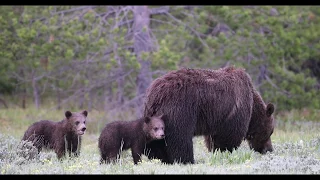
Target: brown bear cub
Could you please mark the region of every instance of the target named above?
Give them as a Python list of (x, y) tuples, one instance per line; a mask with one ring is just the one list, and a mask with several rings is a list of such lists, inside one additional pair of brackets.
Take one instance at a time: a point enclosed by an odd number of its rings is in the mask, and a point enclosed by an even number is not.
[(99, 163), (106, 163), (114, 162), (120, 154), (122, 150), (127, 150), (131, 148), (133, 160), (136, 165), (141, 159), (141, 155), (147, 153), (145, 148), (146, 144), (154, 140), (162, 139), (166, 136), (164, 132), (165, 128), (164, 122), (166, 119), (166, 115), (161, 115), (162, 116), (144, 117), (136, 120), (128, 121), (115, 121), (107, 124), (102, 131), (99, 138), (98, 145), (100, 152), (101, 158)]
[(71, 157), (71, 152), (75, 157), (79, 156), (80, 152), (81, 142), (81, 136), (85, 133), (86, 129), (86, 120), (88, 113), (85, 109), (84, 111), (80, 112), (74, 112), (66, 111), (64, 119), (58, 122), (47, 120), (43, 120), (33, 123), (26, 131), (22, 139), (24, 141), (29, 141), (33, 142), (33, 144), (38, 150), (38, 154), (44, 148), (49, 149), (53, 149), (57, 155), (57, 158), (60, 159), (65, 156), (66, 149)]

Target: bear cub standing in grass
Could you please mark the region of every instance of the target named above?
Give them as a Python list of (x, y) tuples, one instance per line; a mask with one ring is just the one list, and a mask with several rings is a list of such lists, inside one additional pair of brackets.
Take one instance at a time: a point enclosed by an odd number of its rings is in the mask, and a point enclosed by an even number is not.
[(43, 120), (33, 123), (26, 131), (22, 139), (24, 141), (29, 141), (33, 142), (33, 144), (38, 150), (39, 154), (42, 148), (53, 149), (57, 155), (57, 159), (61, 159), (65, 154), (66, 149), (71, 157), (71, 151), (75, 157), (79, 156), (81, 144), (81, 136), (85, 133), (86, 127), (86, 120), (88, 113), (85, 109), (84, 111), (80, 112), (74, 112), (66, 111), (64, 119), (58, 122), (47, 120)]
[(120, 154), (122, 150), (127, 150), (131, 148), (133, 160), (136, 165), (141, 159), (141, 154), (146, 154), (146, 150), (145, 148), (146, 144), (154, 140), (163, 139), (165, 136), (164, 132), (165, 128), (164, 121), (166, 121), (166, 115), (160, 115), (162, 116), (144, 117), (136, 120), (130, 121), (118, 121), (112, 122), (106, 125), (102, 131), (99, 138), (98, 145), (100, 152), (101, 157), (100, 164), (107, 162), (107, 163), (114, 162)]

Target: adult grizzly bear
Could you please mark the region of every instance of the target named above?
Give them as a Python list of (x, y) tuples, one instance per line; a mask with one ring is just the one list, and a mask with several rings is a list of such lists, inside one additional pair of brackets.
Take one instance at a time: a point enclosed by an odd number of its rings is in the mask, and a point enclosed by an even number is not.
[[(153, 116), (159, 114), (166, 114), (168, 118), (165, 123), (166, 129), (166, 147), (163, 143), (157, 142), (152, 142), (146, 146), (151, 149), (151, 152), (156, 152), (156, 156), (166, 162), (171, 164), (175, 162), (188, 163), (194, 163), (193, 144), (192, 139), (194, 136), (205, 135), (208, 148), (219, 148), (221, 151), (237, 149), (245, 138), (248, 141), (251, 148), (263, 154), (268, 151), (272, 151), (273, 149), (270, 137), (274, 128), (274, 118), (273, 120), (274, 105), (270, 103), (266, 105), (261, 97), (253, 86), (250, 76), (241, 68), (228, 67), (217, 70), (193, 69), (183, 69), (170, 72), (154, 80), (147, 90), (145, 104), (144, 116)], [(158, 153), (162, 148), (163, 153)]]
[(106, 124), (99, 137), (98, 144), (101, 156), (100, 160), (100, 164), (107, 162), (107, 163), (114, 162), (122, 150), (126, 150), (131, 149), (134, 164), (137, 164), (141, 159), (141, 155), (144, 154), (146, 155), (149, 152), (145, 149), (146, 143), (150, 142), (154, 140), (163, 139), (165, 136), (164, 132), (165, 128), (164, 123), (166, 116), (164, 115), (160, 115), (162, 116), (145, 117), (130, 121), (116, 121)]
[(86, 127), (86, 120), (88, 113), (85, 109), (84, 111), (80, 112), (74, 112), (66, 111), (64, 119), (58, 122), (47, 120), (43, 120), (33, 123), (26, 131), (22, 139), (24, 141), (31, 141), (35, 147), (37, 147), (39, 154), (42, 148), (53, 149), (57, 155), (57, 159), (61, 159), (65, 154), (66, 148), (69, 153), (69, 156), (71, 156), (71, 151), (75, 156), (79, 156), (81, 145), (81, 136), (85, 133)]

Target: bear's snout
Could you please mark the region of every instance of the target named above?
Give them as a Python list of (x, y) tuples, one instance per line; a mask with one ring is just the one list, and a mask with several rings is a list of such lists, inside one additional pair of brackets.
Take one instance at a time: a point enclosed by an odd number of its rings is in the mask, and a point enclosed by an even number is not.
[(158, 133), (157, 138), (158, 139), (162, 139), (166, 136), (165, 135), (162, 131), (162, 133)]
[(259, 153), (263, 154), (266, 154), (268, 152), (273, 152), (273, 147), (272, 146), (268, 146), (268, 147), (263, 148), (261, 152)]
[(80, 127), (77, 131), (78, 136), (79, 135), (83, 135), (85, 133), (86, 129), (86, 127), (81, 127), (83, 128)]

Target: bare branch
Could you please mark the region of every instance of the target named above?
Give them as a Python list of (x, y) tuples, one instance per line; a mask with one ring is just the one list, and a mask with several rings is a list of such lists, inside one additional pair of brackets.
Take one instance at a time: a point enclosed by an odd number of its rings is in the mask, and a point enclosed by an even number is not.
[(80, 6), (82, 7), (77, 7), (70, 9), (57, 12), (51, 14), (54, 15), (64, 13), (62, 14), (67, 13), (71, 12), (85, 9), (89, 8), (94, 9), (92, 8), (96, 8), (99, 6)]
[[(64, 104), (71, 100), (84, 94), (92, 90), (103, 86), (107, 84), (109, 84), (119, 78), (123, 78), (129, 75), (134, 70), (132, 69), (128, 71), (128, 72), (120, 74), (117, 74), (112, 77), (110, 77), (107, 79), (103, 79), (100, 81), (96, 83), (93, 83), (91, 86), (82, 88), (83, 89), (77, 89), (74, 94), (73, 93), (70, 97), (69, 95), (68, 98), (64, 99), (60, 105)], [(51, 108), (49, 109), (53, 109), (57, 107), (58, 105)]]
[[(50, 12), (51, 16), (51, 17), (55, 15), (60, 14), (64, 15), (66, 13), (77, 11), (78, 11), (89, 8), (92, 9), (99, 7), (97, 6), (82, 6), (80, 7), (76, 7), (71, 9), (55, 12)], [(32, 23), (38, 20), (41, 21), (43, 21), (47, 19), (49, 17), (40, 17), (42, 18), (38, 18), (30, 20), (31, 24)], [(77, 14), (73, 16), (78, 16)]]
[(169, 12), (170, 8), (169, 6), (162, 6), (164, 7), (154, 8), (150, 9), (150, 13), (151, 15), (160, 14), (164, 14)]
[(165, 24), (170, 24), (168, 25), (176, 26), (176, 25), (168, 21), (165, 21), (153, 18), (150, 18), (151, 21), (157, 22)]
[[(112, 53), (113, 53), (113, 48), (111, 49), (109, 49), (105, 51), (104, 56), (108, 55)], [(121, 48), (122, 49), (131, 49), (132, 50), (134, 48), (133, 45), (128, 45)]]
[(117, 27), (120, 27), (124, 25), (132, 24), (134, 21), (132, 18), (131, 20), (127, 20), (123, 22), (119, 22)]
[(269, 84), (271, 84), (271, 86), (275, 88), (281, 92), (282, 93), (288, 96), (290, 96), (290, 93), (287, 91), (282, 89), (272, 82), (272, 81), (267, 74), (266, 76), (265, 74), (265, 77)]
[(198, 32), (194, 29), (185, 23), (184, 23), (178, 19), (174, 17), (174, 16), (169, 13), (164, 13), (167, 15), (175, 21), (186, 26), (188, 28), (198, 37), (200, 41), (204, 46), (210, 50), (209, 46), (206, 44), (199, 34), (199, 32)]

